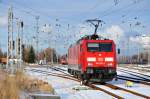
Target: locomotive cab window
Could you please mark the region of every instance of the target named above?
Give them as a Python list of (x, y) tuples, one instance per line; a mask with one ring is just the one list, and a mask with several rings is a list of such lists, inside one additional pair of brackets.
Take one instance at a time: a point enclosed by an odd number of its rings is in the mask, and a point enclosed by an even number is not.
[(90, 52), (112, 52), (112, 43), (107, 43), (101, 42), (103, 43), (87, 43), (87, 50)]
[(99, 43), (88, 43), (87, 46), (88, 51), (92, 52), (99, 51)]
[(99, 48), (100, 52), (112, 52), (112, 43), (100, 43), (100, 50)]

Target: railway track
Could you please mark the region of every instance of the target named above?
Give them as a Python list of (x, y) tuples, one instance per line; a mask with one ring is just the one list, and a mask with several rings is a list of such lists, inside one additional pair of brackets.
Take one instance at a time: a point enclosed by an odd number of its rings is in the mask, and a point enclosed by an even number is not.
[[(150, 97), (137, 92), (123, 88), (118, 86), (107, 83), (105, 83), (104, 86), (106, 86), (112, 89), (117, 90), (121, 90), (135, 95), (141, 97), (148, 99), (150, 99)], [(62, 71), (60, 72), (65, 74), (61, 74), (53, 73), (53, 74), (49, 72), (46, 74), (49, 75), (55, 76), (59, 77), (72, 80), (79, 82), (81, 82), (79, 79), (73, 78), (74, 77), (64, 72), (67, 71), (62, 69), (56, 68), (50, 68), (55, 70), (58, 71)], [(103, 88), (101, 88), (94, 84), (90, 83), (86, 84), (85, 85), (95, 90), (99, 90), (104, 92), (116, 98), (120, 99), (124, 99), (124, 98), (107, 90)], [(47, 71), (36, 70), (32, 70), (35, 72), (43, 73)], [(140, 83), (142, 83), (141, 81)]]
[[(150, 86), (149, 80), (148, 79), (138, 78), (125, 76), (119, 75), (117, 75), (118, 79), (124, 80), (128, 80), (136, 83), (139, 83)], [(56, 67), (51, 67), (51, 69), (53, 69), (57, 71), (61, 71), (59, 72), (66, 74), (67, 75), (69, 74), (65, 72), (66, 70)], [(70, 74), (69, 76), (71, 76)], [(73, 77), (73, 76), (72, 75), (72, 77)]]
[[(144, 74), (138, 73), (137, 72), (134, 72), (132, 73), (132, 71), (124, 70), (124, 69), (123, 70), (120, 70), (121, 72), (126, 73), (132, 76), (134, 76), (134, 77), (129, 77), (129, 76), (117, 75), (117, 78), (122, 80), (128, 80), (136, 83), (139, 83), (150, 86), (150, 79), (147, 78), (145, 77), (150, 77), (150, 76)], [(136, 74), (139, 74), (139, 75), (136, 75)], [(133, 74), (133, 73), (135, 73)], [(142, 75), (140, 76), (140, 75)], [(141, 77), (142, 76), (142, 77)], [(136, 78), (135, 77), (136, 77)]]
[[(49, 75), (63, 78), (75, 81), (80, 82), (81, 82), (81, 81), (75, 78), (70, 78), (70, 76), (66, 77), (66, 75), (62, 75), (55, 73), (54, 74), (50, 73), (45, 73), (46, 71), (39, 70), (35, 69), (33, 69), (29, 71), (36, 72)], [(124, 99), (124, 98), (120, 96), (106, 90), (102, 88), (100, 88), (96, 86), (93, 84), (84, 84), (87, 86), (95, 90), (99, 90), (104, 92), (118, 99)]]
[[(59, 77), (68, 79), (76, 81), (79, 81), (71, 76), (57, 73), (50, 72), (46, 73), (48, 72), (43, 70), (31, 69), (33, 70), (27, 70), (30, 71), (40, 73), (47, 75), (49, 75)], [(71, 79), (71, 77), (72, 77), (72, 78)]]
[(150, 79), (149, 79), (145, 77), (140, 76), (136, 74), (134, 74), (130, 72), (128, 72), (124, 70), (119, 70), (122, 72), (133, 76), (144, 80), (150, 82)]
[[(137, 92), (123, 88), (109, 83), (104, 83), (103, 85), (112, 89), (117, 90), (121, 90), (135, 95), (138, 96), (148, 99), (150, 99), (150, 97)], [(101, 85), (100, 83), (99, 83), (94, 83), (92, 84)]]
[(142, 84), (150, 86), (150, 83), (146, 81), (141, 80), (137, 80), (133, 79), (135, 80), (131, 79), (131, 77), (123, 76), (117, 76), (117, 78), (122, 80), (131, 81), (133, 82)]
[(124, 69), (120, 69), (118, 70), (125, 71), (131, 73), (137, 74), (142, 76), (146, 78), (146, 77), (149, 78), (150, 78), (150, 76), (148, 75), (136, 72)]
[[(149, 99), (150, 97), (137, 92), (126, 89), (118, 86), (107, 83), (104, 84), (104, 85), (111, 88), (111, 89), (118, 90), (122, 90), (128, 92), (137, 96), (143, 97), (144, 98)], [(143, 84), (148, 85), (150, 85), (149, 83), (143, 81), (147, 81), (147, 79), (142, 79), (144, 78), (141, 79), (130, 77), (125, 76), (127, 78), (126, 80), (130, 80), (129, 79), (131, 80), (132, 78), (132, 81)], [(62, 69), (61, 70), (60, 68), (61, 72), (63, 72)], [(59, 71), (59, 68), (56, 69)], [(124, 76), (121, 76), (123, 79)], [(135, 79), (136, 79), (136, 80), (135, 81)]]
[(126, 92), (128, 92), (141, 97), (148, 99), (150, 99), (150, 97), (137, 92), (130, 90), (120, 87), (118, 87), (118, 86), (107, 83), (106, 82), (105, 86), (109, 87), (115, 90), (122, 90)]
[(146, 72), (150, 72), (150, 69), (149, 68), (145, 68), (136, 66), (123, 66), (119, 65), (119, 67), (127, 68), (140, 71)]
[(118, 79), (120, 77), (121, 78), (125, 78), (136, 82), (137, 81), (149, 81), (144, 79), (132, 77), (121, 75), (117, 75)]

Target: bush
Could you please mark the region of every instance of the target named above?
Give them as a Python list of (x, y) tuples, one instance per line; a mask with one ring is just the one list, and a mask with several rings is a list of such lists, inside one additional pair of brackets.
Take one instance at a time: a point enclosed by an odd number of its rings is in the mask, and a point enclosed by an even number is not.
[(48, 84), (48, 83), (41, 80), (40, 80), (33, 78), (29, 77), (31, 78), (28, 77), (23, 73), (19, 71), (17, 71), (15, 75), (7, 75), (9, 74), (4, 75), (3, 79), (1, 80), (0, 81), (0, 99), (19, 99), (19, 94), (21, 93), (19, 93), (21, 90), (33, 92), (31, 91), (44, 91), (54, 93), (54, 90), (51, 85)]

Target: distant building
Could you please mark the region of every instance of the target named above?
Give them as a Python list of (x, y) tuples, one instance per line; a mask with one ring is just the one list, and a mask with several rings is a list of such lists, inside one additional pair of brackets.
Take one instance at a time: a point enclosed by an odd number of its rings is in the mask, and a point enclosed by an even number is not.
[(138, 64), (136, 63), (141, 64), (148, 64), (149, 61), (148, 61), (150, 57), (150, 56), (147, 55), (149, 55), (148, 51), (142, 51), (142, 52), (138, 54), (140, 55), (135, 54), (131, 56), (124, 56), (126, 55), (122, 56), (124, 55), (120, 56), (119, 57), (118, 62), (122, 64)]

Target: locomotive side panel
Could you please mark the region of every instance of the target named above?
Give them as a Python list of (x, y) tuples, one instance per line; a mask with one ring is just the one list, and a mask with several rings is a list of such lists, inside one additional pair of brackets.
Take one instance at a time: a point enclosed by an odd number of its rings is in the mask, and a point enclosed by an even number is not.
[(70, 47), (68, 51), (68, 68), (70, 69), (77, 70), (81, 70), (81, 66), (80, 63), (81, 65), (80, 54), (81, 56), (80, 51), (80, 45), (75, 45), (71, 47)]

